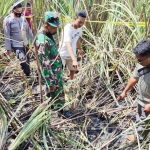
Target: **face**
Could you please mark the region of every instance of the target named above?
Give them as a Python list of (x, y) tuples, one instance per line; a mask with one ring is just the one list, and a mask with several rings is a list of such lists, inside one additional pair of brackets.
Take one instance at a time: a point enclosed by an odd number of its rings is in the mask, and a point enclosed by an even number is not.
[(82, 27), (84, 23), (86, 18), (78, 16), (80, 17), (76, 18), (75, 17), (74, 26), (76, 28), (78, 28)]
[(50, 25), (48, 25), (47, 28), (49, 32), (53, 35), (57, 33), (57, 27), (54, 27)]
[(21, 17), (22, 11), (22, 6), (21, 8), (17, 8), (13, 10), (14, 15), (17, 17)]
[(26, 7), (27, 10), (31, 11), (31, 7)]
[(136, 56), (138, 63), (142, 65), (142, 66), (146, 66), (150, 65), (150, 56), (142, 56), (138, 54), (136, 54)]

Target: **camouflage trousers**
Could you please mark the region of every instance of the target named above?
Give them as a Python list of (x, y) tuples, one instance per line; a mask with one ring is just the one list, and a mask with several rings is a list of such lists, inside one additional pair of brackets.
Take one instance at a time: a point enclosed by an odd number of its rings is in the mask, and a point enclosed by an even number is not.
[[(48, 87), (47, 91), (46, 98), (51, 98), (51, 102), (52, 100), (54, 102), (52, 108), (53, 109), (58, 109), (63, 107), (65, 103), (65, 96), (64, 92), (63, 83), (62, 77), (59, 76), (59, 79), (56, 81), (58, 81), (56, 85), (56, 89), (52, 91), (53, 90), (48, 90), (50, 89), (48, 85), (47, 87)], [(56, 76), (57, 78), (58, 73)]]
[(56, 89), (52, 91), (52, 90), (47, 93), (46, 96), (47, 98), (51, 98), (51, 101), (53, 101), (52, 107), (50, 108), (54, 109), (58, 109), (63, 107), (65, 103), (64, 93), (63, 86), (61, 86), (61, 83), (59, 83), (56, 88)]

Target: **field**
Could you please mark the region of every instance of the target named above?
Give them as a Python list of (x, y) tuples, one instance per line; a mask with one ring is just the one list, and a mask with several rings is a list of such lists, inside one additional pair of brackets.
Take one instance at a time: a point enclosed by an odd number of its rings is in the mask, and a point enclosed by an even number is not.
[[(132, 50), (139, 41), (149, 38), (149, 19), (150, 1), (146, 0), (141, 1), (131, 0), (32, 0), (34, 17), (33, 20), (34, 31), (35, 35), (40, 28), (44, 20), (44, 12), (49, 11), (57, 11), (61, 14), (62, 26), (54, 37), (58, 45), (61, 31), (64, 25), (73, 20), (76, 11), (82, 9), (86, 10), (88, 16), (83, 28), (82, 47), (84, 54), (83, 58), (78, 57), (80, 66), (74, 80), (70, 81), (65, 80), (64, 85), (66, 103), (64, 107), (64, 117), (60, 116), (59, 112), (50, 110), (52, 103), (45, 99), (45, 86), (39, 72), (39, 67), (36, 55), (36, 50), (30, 46), (31, 79), (27, 79), (21, 70), (19, 62), (14, 55), (8, 56), (4, 47), (3, 20), (10, 12), (11, 6), (15, 0), (0, 1), (0, 134), (0, 149), (17, 150), (26, 150), (30, 149), (35, 150), (110, 150), (118, 149), (121, 150), (130, 149), (141, 150), (150, 148), (149, 143), (149, 139), (129, 145), (125, 143), (125, 136), (130, 133), (135, 133), (137, 124), (135, 123), (136, 105), (135, 101), (137, 90), (136, 86), (129, 92), (124, 100), (117, 101), (117, 98), (124, 88), (137, 62)], [(68, 72), (66, 68), (64, 71), (64, 79), (68, 78)], [(75, 109), (71, 109), (71, 103), (75, 103)], [(26, 3), (26, 0), (17, 0), (20, 2)]]

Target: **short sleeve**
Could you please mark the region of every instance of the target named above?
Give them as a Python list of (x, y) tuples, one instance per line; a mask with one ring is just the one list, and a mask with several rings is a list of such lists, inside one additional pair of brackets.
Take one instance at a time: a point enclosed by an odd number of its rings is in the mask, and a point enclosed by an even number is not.
[(62, 41), (65, 42), (72, 42), (72, 35), (73, 31), (72, 30), (72, 26), (68, 25), (64, 27), (64, 30), (62, 34)]

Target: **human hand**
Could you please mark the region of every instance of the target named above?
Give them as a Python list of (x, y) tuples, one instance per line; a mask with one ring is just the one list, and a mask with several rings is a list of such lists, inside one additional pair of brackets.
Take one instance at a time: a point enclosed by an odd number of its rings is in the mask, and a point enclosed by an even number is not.
[(79, 48), (78, 52), (81, 57), (83, 57), (84, 54), (82, 50), (80, 49)]
[(73, 60), (73, 64), (72, 64), (74, 68), (78, 68), (78, 62), (75, 60)]
[(150, 104), (146, 104), (144, 107), (144, 112), (150, 113)]
[(56, 90), (56, 85), (54, 86), (50, 86), (50, 89), (51, 91)]
[(120, 100), (125, 98), (126, 94), (127, 93), (123, 91), (118, 97), (117, 100)]

